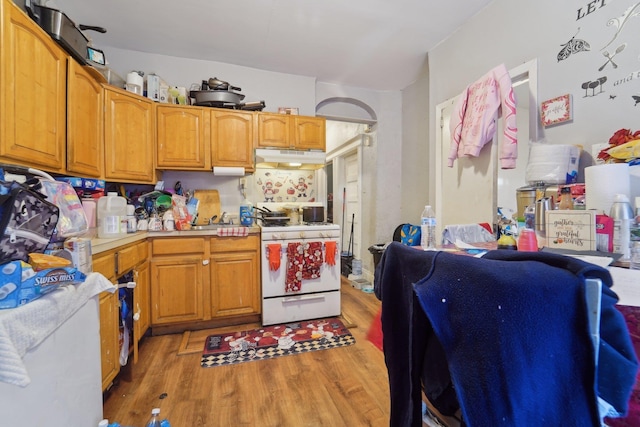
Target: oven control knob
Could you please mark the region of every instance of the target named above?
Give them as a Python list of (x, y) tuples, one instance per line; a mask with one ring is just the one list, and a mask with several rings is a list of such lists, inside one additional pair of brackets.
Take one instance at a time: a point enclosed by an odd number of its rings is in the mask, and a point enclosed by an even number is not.
[(301, 239), (302, 238), (305, 238), (305, 234), (304, 231), (300, 231), (299, 235)]

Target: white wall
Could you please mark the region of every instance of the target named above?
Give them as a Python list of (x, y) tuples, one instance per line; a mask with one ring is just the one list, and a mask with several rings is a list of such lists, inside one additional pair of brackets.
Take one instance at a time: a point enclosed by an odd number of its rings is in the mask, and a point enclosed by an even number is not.
[[(327, 98), (346, 97), (362, 101), (375, 111), (377, 118), (373, 143), (363, 149), (363, 211), (367, 213), (363, 225), (363, 240), (361, 247), (366, 248), (375, 243), (389, 241), (396, 225), (401, 222), (402, 188), (400, 177), (402, 145), (402, 95), (400, 91), (385, 92), (318, 82), (314, 78), (266, 71), (222, 63), (189, 59), (124, 50), (109, 47), (108, 65), (123, 78), (131, 70), (141, 70), (146, 73), (156, 73), (171, 85), (188, 87), (210, 77), (217, 77), (241, 88), (247, 101), (264, 100), (267, 106), (264, 111), (277, 111), (278, 107), (298, 107), (301, 115), (315, 115), (315, 106)], [(206, 172), (165, 172), (163, 177), (167, 186), (172, 187), (176, 180), (181, 180), (185, 188), (217, 188), (220, 192), (223, 211), (236, 212), (242, 199), (238, 190), (238, 178), (216, 177)], [(363, 253), (363, 269), (372, 270), (373, 258)], [(333, 147), (333, 141), (328, 141), (329, 146)]]
[(204, 80), (216, 77), (242, 89), (241, 93), (245, 94), (245, 101), (257, 101), (264, 100), (266, 104), (264, 111), (277, 112), (278, 107), (297, 107), (301, 115), (314, 116), (316, 103), (315, 92), (315, 78), (267, 71), (217, 62), (174, 57), (119, 49), (110, 47), (108, 53), (109, 66), (122, 77), (126, 79), (126, 74), (133, 70), (140, 70), (146, 74), (155, 73), (164, 79), (170, 86), (183, 86), (189, 89), (193, 83), (199, 84)]
[[(569, 93), (573, 98), (573, 122), (546, 128), (541, 136), (551, 143), (582, 144), (588, 151), (592, 144), (606, 143), (611, 135), (620, 128), (638, 129), (640, 123), (638, 119), (639, 107), (635, 107), (631, 95), (640, 95), (640, 24), (640, 17), (631, 17), (614, 42), (605, 47), (615, 34), (615, 26), (606, 26), (609, 19), (621, 17), (628, 8), (635, 5), (636, 1), (622, 0), (602, 2), (606, 5), (598, 8), (600, 2), (590, 2), (598, 9), (579, 19), (589, 6), (589, 2), (559, 2), (548, 0), (533, 2), (522, 0), (495, 0), (458, 31), (429, 53), (431, 108), (461, 92), (465, 87), (502, 62), (510, 69), (534, 58), (538, 59), (538, 102)], [(576, 52), (560, 62), (557, 57), (563, 45), (570, 41), (574, 37), (590, 44), (590, 50)], [(603, 77), (607, 78), (602, 94), (596, 89), (597, 96), (586, 96), (581, 84)], [(617, 47), (626, 42), (626, 49), (614, 58), (617, 68), (609, 64), (601, 71), (597, 70), (607, 61), (604, 52), (613, 53)], [(435, 145), (435, 116), (430, 114), (430, 149)], [(592, 160), (583, 156), (581, 162)]]

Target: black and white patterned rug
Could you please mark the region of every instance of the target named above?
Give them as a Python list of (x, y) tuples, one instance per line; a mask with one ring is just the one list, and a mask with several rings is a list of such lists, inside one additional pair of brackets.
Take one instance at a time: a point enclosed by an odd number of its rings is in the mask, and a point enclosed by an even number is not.
[(268, 326), (245, 331), (212, 335), (207, 337), (201, 361), (201, 367), (210, 367), (234, 364), (251, 361), (271, 359), (276, 357), (347, 346), (354, 344), (355, 339), (339, 318), (324, 319), (304, 321), (279, 325)]

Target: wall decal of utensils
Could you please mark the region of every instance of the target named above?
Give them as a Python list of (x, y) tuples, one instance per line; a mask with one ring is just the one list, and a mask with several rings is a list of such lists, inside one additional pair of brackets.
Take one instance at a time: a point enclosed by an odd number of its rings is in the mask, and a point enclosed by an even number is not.
[(607, 64), (611, 63), (613, 68), (616, 69), (618, 66), (613, 60), (614, 57), (620, 53), (626, 48), (627, 44), (628, 43), (624, 43), (617, 47), (613, 54), (611, 54), (607, 51), (604, 51), (603, 54), (607, 59), (607, 60), (599, 69), (599, 71), (603, 71)]

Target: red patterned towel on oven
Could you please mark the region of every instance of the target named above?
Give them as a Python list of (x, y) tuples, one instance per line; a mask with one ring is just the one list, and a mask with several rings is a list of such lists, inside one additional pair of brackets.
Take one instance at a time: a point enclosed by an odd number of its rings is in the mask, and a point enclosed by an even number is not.
[(302, 279), (314, 279), (320, 277), (320, 271), (323, 261), (322, 242), (310, 242), (304, 244), (304, 253), (303, 274)]
[(320, 268), (323, 262), (322, 249), (322, 242), (305, 242), (303, 243), (289, 243), (287, 247), (287, 268), (285, 284), (285, 292), (294, 292), (301, 291), (302, 279), (312, 279), (320, 277)]

